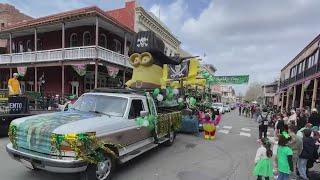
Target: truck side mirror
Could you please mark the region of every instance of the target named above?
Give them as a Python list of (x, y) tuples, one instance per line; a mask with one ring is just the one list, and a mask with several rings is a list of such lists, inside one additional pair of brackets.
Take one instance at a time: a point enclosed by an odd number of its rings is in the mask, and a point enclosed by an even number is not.
[(148, 115), (149, 114), (148, 111), (140, 111), (140, 116), (143, 117)]

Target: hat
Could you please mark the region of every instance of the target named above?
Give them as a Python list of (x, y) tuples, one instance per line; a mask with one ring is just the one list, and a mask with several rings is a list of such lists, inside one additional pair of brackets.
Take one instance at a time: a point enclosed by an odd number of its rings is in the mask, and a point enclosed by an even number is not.
[(13, 73), (14, 78), (15, 77), (18, 77), (20, 75), (17, 73)]

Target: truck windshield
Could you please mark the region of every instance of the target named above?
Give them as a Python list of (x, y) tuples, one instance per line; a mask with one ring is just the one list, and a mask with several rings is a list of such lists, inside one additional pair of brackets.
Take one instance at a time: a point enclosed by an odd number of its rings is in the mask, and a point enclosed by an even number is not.
[(100, 95), (88, 94), (84, 94), (86, 95), (81, 96), (73, 106), (73, 109), (86, 112), (93, 112), (97, 113), (106, 114), (112, 116), (122, 117), (123, 116), (126, 109), (127, 103), (128, 100), (125, 98), (112, 96)]

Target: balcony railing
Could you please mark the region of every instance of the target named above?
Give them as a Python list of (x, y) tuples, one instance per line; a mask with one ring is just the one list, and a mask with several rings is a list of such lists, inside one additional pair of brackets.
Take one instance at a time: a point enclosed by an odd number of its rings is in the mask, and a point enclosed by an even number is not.
[[(94, 59), (98, 58), (98, 59), (116, 64), (132, 68), (132, 66), (127, 62), (127, 58), (125, 55), (121, 54), (115, 52), (101, 47), (91, 46), (83, 46), (79, 47), (74, 47), (62, 49), (56, 49), (40, 51), (26, 52), (21, 53), (5, 54), (0, 55), (0, 64), (13, 64), (24, 63), (47, 62), (52, 62), (64, 60), (69, 60), (67, 61), (73, 60), (90, 59)], [(64, 53), (64, 58), (62, 57)]]

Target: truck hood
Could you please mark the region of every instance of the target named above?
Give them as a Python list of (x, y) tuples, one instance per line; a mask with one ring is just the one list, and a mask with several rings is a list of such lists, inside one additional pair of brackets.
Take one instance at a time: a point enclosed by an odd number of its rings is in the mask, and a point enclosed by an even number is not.
[(41, 133), (37, 135), (46, 134), (50, 134), (54, 133), (57, 134), (78, 133), (91, 132), (102, 133), (106, 131), (116, 130), (127, 126), (126, 123), (120, 123), (124, 121), (124, 118), (120, 117), (116, 117), (104, 115), (100, 115), (95, 113), (76, 111), (67, 111), (63, 112), (60, 112), (45, 114), (38, 115), (26, 117), (15, 120), (11, 123), (19, 128), (18, 129), (28, 133), (32, 132)]
[(75, 133), (96, 132), (97, 134), (110, 131), (119, 129), (127, 126), (128, 124), (122, 122), (127, 122), (124, 118), (110, 117), (105, 115), (101, 115), (93, 113), (76, 111), (68, 111), (64, 112), (61, 112), (45, 114), (27, 117), (18, 119), (11, 123), (17, 127), (17, 146), (39, 152), (44, 153), (51, 154), (51, 139), (52, 133), (60, 134)]

